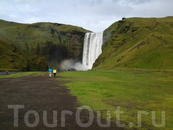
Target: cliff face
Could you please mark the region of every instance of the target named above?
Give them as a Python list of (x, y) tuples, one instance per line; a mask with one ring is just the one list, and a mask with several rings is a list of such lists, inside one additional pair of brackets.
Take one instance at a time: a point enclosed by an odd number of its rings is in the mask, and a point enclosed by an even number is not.
[(38, 70), (46, 70), (47, 68), (47, 63), (45, 58), (41, 58), (35, 55), (31, 56), (27, 55), (21, 51), (13, 44), (12, 44), (5, 40), (1, 38), (0, 41), (0, 71), (10, 70), (11, 71), (21, 71)]
[[(69, 25), (65, 25), (56, 23), (44, 23), (26, 24), (22, 24), (0, 20), (0, 39), (4, 39), (8, 42), (16, 47), (21, 53), (26, 55), (33, 58), (31, 58), (33, 62), (37, 60), (41, 62), (45, 61), (47, 62), (47, 66), (52, 67), (58, 67), (63, 60), (66, 59), (72, 59), (76, 61), (81, 61), (82, 57), (83, 47), (83, 41), (85, 33), (89, 31), (79, 27)], [(37, 70), (38, 70), (38, 67), (33, 67), (30, 67)], [(1, 64), (1, 68), (4, 68), (3, 67)], [(0, 63), (3, 64), (4, 65), (5, 61), (4, 63)]]
[(102, 70), (114, 70), (117, 68), (130, 68), (153, 69), (173, 69), (173, 17), (167, 17), (165, 18), (130, 18), (124, 19), (114, 23), (108, 28), (104, 32), (104, 43), (102, 47), (103, 50), (102, 53), (96, 61), (94, 65), (93, 64), (93, 69)]

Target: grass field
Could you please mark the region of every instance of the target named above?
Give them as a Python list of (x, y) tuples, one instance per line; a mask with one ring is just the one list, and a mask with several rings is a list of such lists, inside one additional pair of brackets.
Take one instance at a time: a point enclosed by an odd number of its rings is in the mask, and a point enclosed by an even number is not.
[[(34, 76), (43, 75), (46, 73), (42, 72), (37, 71), (33, 72), (24, 72), (12, 74), (11, 75), (9, 71), (9, 75), (0, 75), (0, 79), (3, 78), (17, 78), (27, 76), (32, 76), (30, 75)], [(4, 73), (5, 73), (5, 72), (4, 71)]]
[[(173, 120), (173, 76), (158, 75), (144, 74), (136, 74), (129, 72), (107, 71), (86, 71), (82, 72), (66, 72), (58, 74), (59, 76), (66, 77), (65, 80), (70, 81), (66, 84), (71, 91), (72, 95), (77, 96), (78, 102), (82, 105), (87, 105), (91, 107), (95, 111), (105, 111), (101, 114), (106, 120), (106, 111), (110, 111), (111, 115), (111, 121), (117, 123), (117, 114), (116, 113), (118, 110), (123, 112), (123, 114), (119, 115), (120, 123), (125, 125), (125, 129), (144, 129), (148, 130), (149, 129), (153, 130), (158, 129), (169, 130), (173, 129), (173, 124), (172, 126)], [(60, 78), (57, 80), (64, 80), (64, 78)]]

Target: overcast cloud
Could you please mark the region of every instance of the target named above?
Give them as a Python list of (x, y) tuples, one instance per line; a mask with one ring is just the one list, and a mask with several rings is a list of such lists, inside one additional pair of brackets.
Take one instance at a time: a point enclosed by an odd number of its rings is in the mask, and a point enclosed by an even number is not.
[(119, 20), (123, 17), (160, 17), (173, 16), (173, 0), (0, 0), (0, 19), (16, 22), (23, 23), (47, 22), (51, 22), (67, 24), (78, 26), (82, 27), (88, 30), (95, 32), (99, 32), (104, 30), (110, 26), (110, 25)]

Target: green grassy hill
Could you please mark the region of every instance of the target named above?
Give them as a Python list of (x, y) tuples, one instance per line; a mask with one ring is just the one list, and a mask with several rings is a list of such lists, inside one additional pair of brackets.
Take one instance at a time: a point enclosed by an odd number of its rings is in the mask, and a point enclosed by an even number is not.
[(31, 56), (28, 55), (19, 50), (15, 45), (1, 38), (0, 41), (0, 71), (7, 71), (5, 70), (13, 71), (17, 71), (40, 70), (46, 70), (47, 68), (47, 64), (46, 59), (42, 57), (42, 58), (35, 55)]
[[(49, 67), (56, 67), (65, 59), (73, 59), (77, 61), (82, 59), (83, 47), (83, 41), (85, 33), (90, 31), (84, 29), (80, 27), (74, 26), (55, 23), (43, 22), (45, 23), (24, 24), (17, 23), (0, 20), (0, 41), (4, 40), (14, 45), (22, 54), (26, 54), (30, 57), (34, 57), (35, 60), (45, 59)], [(0, 68), (2, 68), (6, 67), (6, 65), (10, 67), (9, 63), (7, 59), (4, 59), (0, 61)], [(7, 52), (8, 54), (10, 48), (8, 47), (7, 46), (7, 50), (2, 52), (4, 53)], [(17, 64), (18, 63), (14, 63), (15, 61), (11, 63), (13, 67), (13, 64)], [(1, 60), (3, 56), (0, 56)], [(6, 42), (2, 43), (6, 44)]]
[(122, 68), (126, 68), (147, 69), (173, 69), (173, 17), (166, 17), (164, 18), (131, 18), (123, 19), (113, 24), (108, 28), (104, 32), (104, 38), (103, 51), (93, 66), (93, 69), (102, 70), (114, 70)]

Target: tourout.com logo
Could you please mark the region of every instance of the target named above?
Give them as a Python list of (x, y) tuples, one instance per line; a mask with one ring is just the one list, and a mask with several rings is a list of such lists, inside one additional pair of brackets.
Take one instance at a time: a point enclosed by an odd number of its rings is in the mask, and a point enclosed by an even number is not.
[[(106, 111), (107, 118), (106, 119), (106, 123), (102, 123), (101, 120), (101, 111), (96, 111), (96, 117), (95, 117), (93, 109), (89, 106), (87, 105), (83, 105), (79, 107), (78, 107), (75, 113), (69, 110), (62, 110), (60, 114), (61, 122), (61, 127), (66, 127), (66, 115), (70, 115), (71, 117), (74, 113), (76, 122), (79, 127), (85, 127), (83, 128), (89, 127), (93, 124), (94, 118), (96, 118), (98, 126), (101, 127), (110, 127), (111, 125), (111, 113), (115, 113), (114, 114), (116, 125), (117, 127), (121, 127), (121, 128), (125, 127), (125, 124), (121, 122), (121, 115), (126, 113), (123, 111), (122, 111), (120, 107), (117, 107), (115, 111)], [(158, 128), (161, 127), (165, 127), (166, 122), (165, 121), (165, 111), (161, 111), (161, 118), (160, 116), (161, 121), (160, 123), (156, 123), (156, 117), (158, 118), (155, 111), (148, 112), (146, 111), (137, 111), (137, 122), (135, 123), (137, 127), (142, 127), (142, 117), (145, 116), (150, 116), (151, 122), (153, 126)], [(35, 127), (39, 124), (40, 120), (40, 116), (38, 112), (35, 110), (28, 110), (24, 115), (24, 122), (26, 126), (31, 128)], [(19, 124), (19, 112), (21, 109), (25, 109), (25, 106), (23, 105), (8, 105), (8, 109), (13, 109), (14, 117), (14, 127), (20, 127)], [(57, 122), (58, 113), (55, 109), (53, 112), (53, 122), (52, 124), (48, 123), (47, 115), (47, 111), (45, 109), (43, 112), (43, 123), (46, 127), (53, 128), (58, 126)], [(88, 122), (85, 122), (85, 123), (81, 121), (81, 114), (82, 110), (87, 110), (89, 114), (88, 118)], [(32, 115), (34, 115), (35, 119), (35, 121), (31, 123), (29, 120), (29, 116)], [(134, 122), (129, 122), (128, 125), (128, 127), (132, 127), (134, 126)]]

